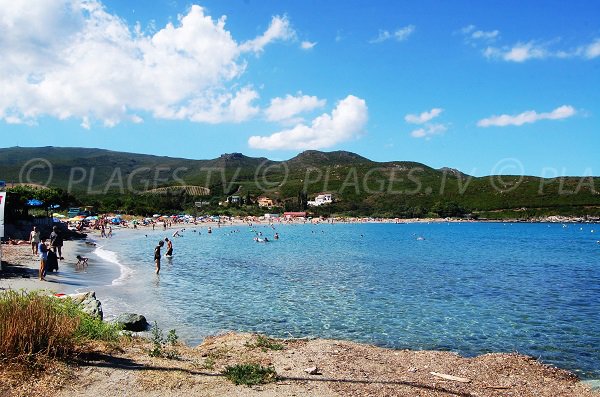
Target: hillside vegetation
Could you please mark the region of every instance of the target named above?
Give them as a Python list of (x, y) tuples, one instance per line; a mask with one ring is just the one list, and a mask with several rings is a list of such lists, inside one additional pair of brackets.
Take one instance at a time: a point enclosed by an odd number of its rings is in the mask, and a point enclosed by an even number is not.
[[(287, 161), (274, 161), (264, 158), (252, 158), (239, 153), (225, 154), (210, 160), (195, 160), (136, 154), (95, 149), (43, 147), (39, 148), (17, 148), (0, 149), (0, 178), (10, 182), (37, 184), (56, 188), (76, 197), (80, 204), (95, 205), (98, 209), (110, 211), (118, 210), (138, 214), (173, 211), (232, 213), (265, 213), (254, 204), (260, 195), (274, 199), (278, 210), (305, 210), (306, 202), (322, 192), (334, 193), (334, 204), (310, 209), (317, 215), (338, 215), (395, 217), (460, 216), (468, 214), (488, 218), (529, 218), (547, 215), (600, 216), (600, 177), (567, 177), (550, 179), (528, 176), (511, 175), (473, 177), (449, 168), (435, 169), (421, 163), (400, 161), (375, 162), (353, 153), (341, 151), (330, 152), (306, 151)], [(231, 195), (240, 196), (242, 203), (225, 207), (217, 205)], [(193, 203), (204, 201), (204, 207), (198, 210)], [(195, 193), (208, 193), (200, 197)]]

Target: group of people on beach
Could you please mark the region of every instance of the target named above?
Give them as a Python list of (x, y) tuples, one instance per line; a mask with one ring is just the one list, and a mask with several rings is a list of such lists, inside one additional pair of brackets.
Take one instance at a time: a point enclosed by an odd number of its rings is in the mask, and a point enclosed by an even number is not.
[(64, 260), (62, 254), (63, 238), (57, 226), (54, 226), (50, 235), (49, 240), (41, 238), (40, 233), (35, 225), (30, 234), (29, 242), (32, 250), (32, 254), (39, 256), (40, 260), (39, 273), (39, 279), (45, 282), (45, 277), (48, 271), (58, 271), (58, 260)]

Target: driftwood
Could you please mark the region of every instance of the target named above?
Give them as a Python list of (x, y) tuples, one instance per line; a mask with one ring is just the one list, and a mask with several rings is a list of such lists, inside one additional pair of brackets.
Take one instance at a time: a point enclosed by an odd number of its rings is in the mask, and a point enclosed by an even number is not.
[(430, 374), (447, 380), (459, 382), (464, 383), (469, 383), (472, 381), (469, 379), (455, 376), (451, 375), (434, 372), (430, 372)]

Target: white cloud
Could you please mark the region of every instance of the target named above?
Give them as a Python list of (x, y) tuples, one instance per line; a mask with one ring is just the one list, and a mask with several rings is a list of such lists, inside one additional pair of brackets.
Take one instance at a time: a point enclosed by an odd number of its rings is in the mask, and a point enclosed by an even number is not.
[(405, 117), (405, 121), (412, 124), (422, 124), (427, 122), (439, 116), (444, 110), (440, 108), (433, 108), (432, 110), (423, 112), (419, 115), (413, 114), (407, 114)]
[(489, 40), (493, 40), (497, 38), (500, 32), (498, 30), (488, 31), (477, 30), (472, 33), (471, 36), (474, 39)]
[(274, 16), (269, 27), (264, 34), (254, 39), (241, 44), (240, 49), (243, 51), (252, 51), (258, 53), (263, 51), (265, 46), (270, 43), (279, 40), (291, 40), (296, 37), (296, 33), (291, 27), (287, 17)]
[(505, 61), (522, 62), (532, 59), (544, 59), (552, 54), (542, 45), (531, 42), (526, 43), (518, 43), (512, 47), (501, 49), (493, 47), (487, 47), (484, 51), (484, 55), (488, 58), (498, 58)]
[(498, 116), (492, 116), (478, 121), (477, 125), (480, 127), (487, 127), (494, 126), (501, 127), (513, 125), (514, 126), (520, 126), (527, 123), (533, 123), (542, 120), (555, 120), (562, 119), (574, 116), (576, 114), (576, 110), (571, 106), (567, 105), (563, 105), (550, 112), (542, 113), (538, 113), (535, 111), (526, 111), (514, 116), (505, 114)]
[(271, 150), (292, 149), (297, 150), (326, 148), (357, 137), (362, 134), (368, 118), (368, 113), (365, 101), (350, 94), (338, 104), (331, 114), (324, 114), (314, 119), (310, 125), (300, 124), (290, 129), (277, 132), (269, 136), (251, 136), (248, 141), (249, 146), (253, 148)]
[(561, 58), (576, 58), (593, 59), (600, 56), (600, 39), (596, 39), (592, 42), (575, 48), (563, 49), (551, 49), (551, 43), (542, 43), (534, 41), (530, 41), (525, 43), (519, 42), (511, 46), (495, 47), (489, 46), (483, 51), (483, 55), (487, 58), (499, 59), (510, 62), (515, 62), (519, 63), (534, 59)]
[(302, 41), (300, 47), (304, 50), (309, 50), (315, 47), (317, 43), (318, 42)]
[(268, 121), (282, 122), (281, 121), (287, 122), (291, 120), (298, 122), (302, 122), (302, 119), (295, 119), (296, 116), (302, 113), (311, 111), (325, 106), (326, 101), (315, 96), (302, 95), (300, 92), (297, 96), (288, 95), (284, 98), (273, 98), (270, 103), (270, 106), (265, 110), (265, 114)]
[(394, 34), (394, 38), (398, 41), (403, 41), (407, 39), (415, 30), (415, 26), (413, 25), (409, 25), (407, 26), (402, 28), (395, 31)]
[(580, 50), (584, 56), (588, 59), (592, 59), (600, 56), (600, 39), (596, 39), (596, 40), (588, 45), (585, 46), (581, 49)]
[(370, 43), (380, 43), (390, 39), (394, 39), (397, 41), (403, 41), (407, 39), (415, 30), (415, 25), (408, 25), (399, 29), (392, 33), (386, 30), (380, 30), (377, 38), (370, 40)]
[(286, 17), (273, 17), (265, 33), (239, 45), (225, 27), (226, 18), (212, 19), (201, 6), (193, 5), (185, 15), (180, 15), (177, 20), (152, 33), (145, 33), (138, 27), (131, 29), (124, 20), (107, 12), (99, 0), (37, 0), (34, 5), (26, 0), (0, 0), (0, 32), (0, 52), (2, 59), (0, 66), (0, 119), (32, 123), (42, 115), (61, 119), (76, 118), (81, 120), (82, 128), (90, 128), (96, 119), (109, 127), (124, 121), (141, 122), (140, 113), (148, 113), (158, 118), (186, 119), (211, 123), (244, 121), (260, 112), (252, 103), (259, 96), (250, 86), (236, 87), (237, 80), (246, 70), (249, 62), (242, 57), (248, 52), (260, 54), (268, 44), (281, 40), (291, 40), (295, 35)]
[(465, 36), (465, 41), (472, 43), (479, 41), (490, 42), (496, 40), (500, 34), (499, 30), (486, 31), (482, 30), (477, 30), (475, 25), (470, 25), (463, 27), (459, 32)]
[(430, 139), (432, 136), (442, 134), (447, 130), (446, 126), (442, 124), (429, 124), (421, 128), (411, 131), (411, 136), (415, 138), (421, 138)]

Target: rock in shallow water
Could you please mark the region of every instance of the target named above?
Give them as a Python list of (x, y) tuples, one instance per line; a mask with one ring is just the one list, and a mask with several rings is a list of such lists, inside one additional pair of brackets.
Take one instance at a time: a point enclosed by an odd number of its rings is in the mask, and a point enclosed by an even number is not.
[(137, 332), (145, 331), (149, 325), (145, 317), (142, 315), (131, 313), (122, 313), (113, 321), (117, 324), (122, 325), (123, 329), (128, 331)]

